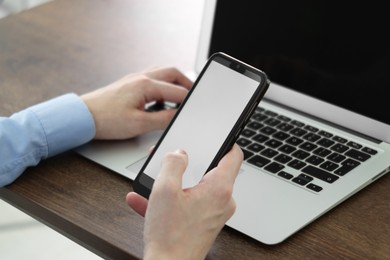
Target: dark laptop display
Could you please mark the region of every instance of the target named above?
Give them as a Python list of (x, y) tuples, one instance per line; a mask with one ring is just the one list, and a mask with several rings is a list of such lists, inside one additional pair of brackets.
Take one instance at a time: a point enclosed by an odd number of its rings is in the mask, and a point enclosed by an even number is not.
[(358, 113), (390, 125), (390, 114), (384, 105), (390, 103), (388, 93), (390, 86), (390, 43), (388, 35), (390, 16), (384, 2), (361, 2), (341, 1), (337, 2), (321, 1), (258, 1), (218, 1), (217, 4), (209, 54), (219, 51), (228, 53), (248, 63), (265, 71), (273, 82)]

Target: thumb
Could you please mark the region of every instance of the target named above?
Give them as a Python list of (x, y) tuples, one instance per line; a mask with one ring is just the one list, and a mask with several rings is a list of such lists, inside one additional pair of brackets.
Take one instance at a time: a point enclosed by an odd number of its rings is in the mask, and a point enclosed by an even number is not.
[(182, 189), (182, 180), (184, 172), (188, 164), (188, 158), (187, 153), (183, 150), (179, 149), (174, 152), (170, 152), (165, 155), (162, 161), (161, 169), (159, 174), (156, 179), (154, 185), (162, 187), (170, 187), (175, 190)]

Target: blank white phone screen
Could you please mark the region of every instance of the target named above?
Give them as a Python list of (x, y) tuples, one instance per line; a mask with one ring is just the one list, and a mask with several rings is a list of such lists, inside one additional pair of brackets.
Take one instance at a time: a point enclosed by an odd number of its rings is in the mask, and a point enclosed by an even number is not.
[(233, 70), (217, 62), (212, 61), (195, 88), (158, 148), (144, 171), (144, 173), (155, 179), (160, 170), (163, 157), (168, 152), (172, 152), (178, 149), (183, 149), (188, 155), (188, 165), (183, 177), (183, 188), (192, 187), (199, 183), (238, 119), (254, 93), (259, 84), (259, 82)]

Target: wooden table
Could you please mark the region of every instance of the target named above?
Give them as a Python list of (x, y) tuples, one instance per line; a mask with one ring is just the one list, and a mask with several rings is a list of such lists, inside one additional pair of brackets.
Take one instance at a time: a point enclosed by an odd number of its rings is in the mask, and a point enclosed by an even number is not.
[[(125, 0), (55, 0), (41, 6), (0, 20), (0, 116), (7, 116), (26, 107), (64, 93), (73, 92), (81, 94), (109, 83), (128, 73), (155, 66), (175, 66), (184, 71), (190, 70), (194, 64), (203, 0), (151, 0), (147, 1)], [(0, 197), (16, 207), (106, 259), (120, 259), (141, 258), (143, 251), (143, 219), (126, 206), (125, 195), (132, 190), (132, 182), (70, 151), (42, 162), (36, 167), (30, 168), (14, 183), (0, 190)], [(225, 226), (208, 254), (207, 259), (262, 259), (390, 259), (390, 176), (385, 176), (282, 243), (274, 246), (266, 246)]]

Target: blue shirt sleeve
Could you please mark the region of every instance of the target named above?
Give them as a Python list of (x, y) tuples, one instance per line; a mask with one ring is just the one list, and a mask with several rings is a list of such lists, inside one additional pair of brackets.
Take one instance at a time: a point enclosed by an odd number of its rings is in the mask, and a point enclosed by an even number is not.
[(77, 94), (70, 93), (36, 105), (14, 114), (10, 117), (0, 117), (0, 188), (9, 184), (19, 177), (27, 167), (37, 165), (41, 160), (81, 145), (91, 140), (95, 135), (95, 125), (92, 115), (85, 104)]

